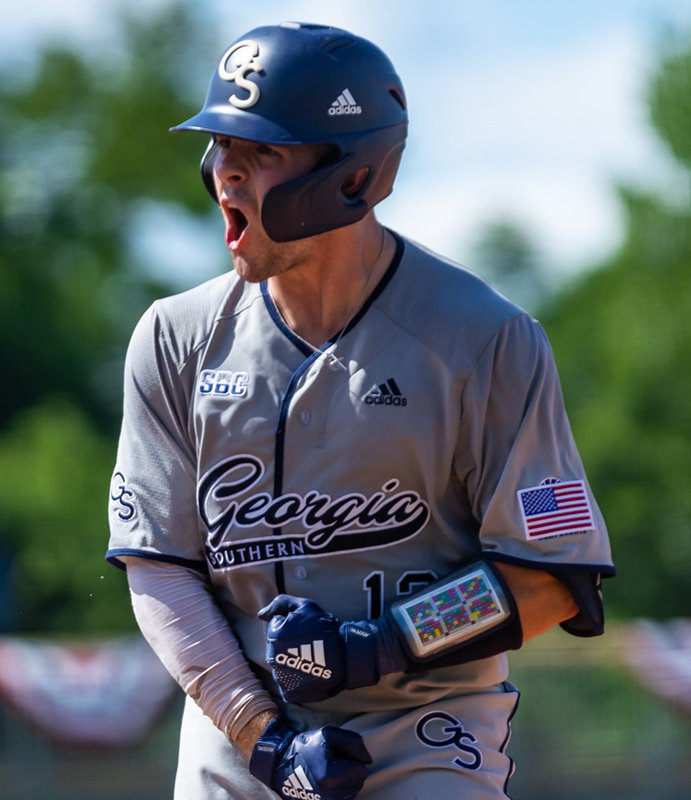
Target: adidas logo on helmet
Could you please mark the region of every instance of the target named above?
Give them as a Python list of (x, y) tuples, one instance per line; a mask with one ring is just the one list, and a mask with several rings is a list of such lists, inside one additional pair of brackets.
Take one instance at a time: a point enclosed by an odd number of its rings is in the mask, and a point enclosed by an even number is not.
[(331, 116), (339, 115), (362, 114), (362, 107), (358, 105), (350, 91), (346, 88), (331, 105), (328, 110), (328, 114)]

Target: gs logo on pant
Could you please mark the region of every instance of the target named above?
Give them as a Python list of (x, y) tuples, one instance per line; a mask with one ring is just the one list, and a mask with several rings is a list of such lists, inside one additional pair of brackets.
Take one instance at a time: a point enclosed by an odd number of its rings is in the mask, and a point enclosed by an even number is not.
[(449, 713), (440, 710), (427, 713), (418, 720), (415, 731), (418, 738), (426, 746), (436, 748), (454, 747), (463, 755), (458, 755), (453, 759), (453, 763), (462, 768), (476, 771), (480, 769), (483, 761), (481, 751), (475, 745), (478, 740), (474, 734), (464, 729), (462, 723)]

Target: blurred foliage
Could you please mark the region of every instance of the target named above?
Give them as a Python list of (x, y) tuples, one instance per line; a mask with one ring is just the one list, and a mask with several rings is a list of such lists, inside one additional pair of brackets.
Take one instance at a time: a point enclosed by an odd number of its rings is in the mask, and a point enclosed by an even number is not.
[(685, 614), (691, 606), (691, 495), (687, 489), (691, 476), (691, 371), (691, 290), (687, 276), (691, 267), (691, 216), (688, 210), (670, 209), (654, 198), (622, 190), (630, 232), (626, 243), (608, 265), (587, 277), (553, 304), (542, 318), (554, 348), (576, 437), (591, 480), (608, 524), (620, 577), (606, 586), (611, 609), (621, 616), (663, 616)]
[[(152, 17), (122, 17), (119, 44), (88, 53), (62, 45), (46, 47), (32, 73), (0, 74), (0, 348), (8, 390), (0, 396), (0, 567), (0, 582), (10, 576), (0, 595), (16, 612), (0, 616), (0, 625), (19, 631), (87, 632), (128, 630), (133, 625), (124, 577), (102, 560), (107, 541), (106, 494), (115, 451), (121, 396), (121, 372), (126, 343), (135, 322), (153, 297), (172, 291), (151, 278), (151, 266), (141, 262), (131, 239), (144, 210), (155, 203), (201, 220), (213, 214), (195, 167), (205, 144), (196, 136), (170, 136), (167, 129), (197, 109), (208, 78), (208, 52), (216, 49), (201, 9), (185, 2), (162, 8)], [(618, 191), (627, 217), (626, 236), (618, 252), (554, 296), (545, 295), (541, 265), (525, 236), (513, 225), (498, 221), (479, 237), (478, 252), (492, 279), (513, 296), (529, 284), (531, 301), (545, 296), (539, 315), (554, 345), (572, 422), (589, 475), (608, 521), (619, 577), (606, 585), (610, 613), (621, 617), (686, 615), (691, 604), (691, 496), (685, 486), (691, 479), (691, 370), (690, 210), (688, 196), (674, 201), (622, 186)], [(687, 177), (691, 159), (691, 45), (661, 52), (659, 69), (650, 77), (650, 121)]]
[(123, 631), (133, 627), (126, 583), (118, 572), (104, 561), (104, 548), (108, 534), (104, 509), (114, 452), (111, 440), (98, 434), (84, 412), (74, 404), (59, 398), (47, 398), (44, 402), (18, 415), (11, 430), (0, 438), (0, 506), (2, 513), (0, 535), (14, 546), (15, 554), (10, 575), (10, 591), (19, 609), (15, 627), (25, 631), (64, 632), (70, 631), (93, 632), (102, 630)]
[[(681, 198), (663, 198), (622, 186), (619, 191), (626, 218), (626, 238), (610, 260), (572, 285), (541, 316), (553, 344), (575, 433), (591, 480), (609, 526), (619, 577), (605, 585), (610, 612), (622, 617), (688, 615), (691, 604), (691, 495), (687, 489), (691, 479), (691, 314), (691, 207), (687, 190)], [(651, 120), (673, 154), (682, 160), (677, 169), (687, 189), (691, 162), (691, 43), (684, 50), (666, 54), (650, 85)]]
[(689, 132), (689, 121), (691, 117), (691, 45), (682, 39), (667, 52), (662, 54), (660, 65), (650, 85), (649, 100), (650, 117), (653, 125), (669, 148), (672, 154), (687, 168), (691, 168), (691, 136)]
[(546, 302), (549, 290), (548, 281), (543, 261), (533, 242), (518, 224), (502, 219), (498, 219), (486, 225), (480, 232), (473, 246), (472, 259), (473, 268), (496, 288), (527, 311), (534, 313)]
[(175, 201), (196, 212), (209, 208), (193, 168), (204, 146), (197, 136), (170, 136), (168, 127), (186, 116), (192, 106), (188, 74), (195, 74), (195, 55), (204, 51), (206, 40), (184, 7), (171, 7), (152, 20), (123, 20), (124, 54), (116, 49), (86, 54), (51, 46), (42, 53), (33, 74), (20, 80), (8, 74), (0, 83), (0, 314), (3, 320), (0, 337), (4, 374), (11, 377), (13, 391), (0, 395), (0, 428), (8, 424), (14, 413), (41, 400), (47, 393), (58, 391), (73, 398), (102, 430), (114, 430), (120, 404), (118, 375), (122, 349), (138, 316), (151, 299), (163, 291), (131, 256), (129, 237), (132, 219), (143, 199)]
[(8, 389), (0, 395), (0, 553), (0, 597), (15, 610), (0, 617), (0, 625), (14, 630), (67, 632), (128, 629), (132, 624), (124, 576), (103, 561), (107, 540), (106, 499), (115, 452), (121, 404), (121, 373), (127, 341), (135, 322), (152, 299), (171, 290), (150, 277), (153, 271), (133, 255), (132, 230), (143, 203), (176, 204), (197, 217), (214, 213), (195, 167), (206, 143), (200, 137), (168, 134), (168, 128), (196, 110), (208, 73), (208, 28), (195, 17), (195, 10), (182, 4), (163, 8), (154, 16), (124, 16), (119, 23), (120, 38), (88, 52), (62, 45), (47, 45), (32, 71), (15, 72), (5, 65), (0, 83), (0, 341), (3, 371)]

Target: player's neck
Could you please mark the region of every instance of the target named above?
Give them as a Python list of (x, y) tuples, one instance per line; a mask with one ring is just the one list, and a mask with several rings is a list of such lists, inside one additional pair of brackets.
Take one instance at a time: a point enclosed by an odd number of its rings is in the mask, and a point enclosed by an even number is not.
[(390, 264), (395, 248), (393, 238), (371, 216), (369, 223), (332, 232), (336, 235), (325, 238), (325, 245), (315, 259), (303, 267), (288, 271), (269, 280), (270, 293), (283, 319), (292, 330), (312, 345), (320, 346), (344, 328), (358, 312)]

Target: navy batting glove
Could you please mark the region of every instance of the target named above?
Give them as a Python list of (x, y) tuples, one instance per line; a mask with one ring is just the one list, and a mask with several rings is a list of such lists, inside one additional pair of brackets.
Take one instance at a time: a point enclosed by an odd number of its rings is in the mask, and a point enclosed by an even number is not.
[(353, 731), (331, 726), (299, 733), (278, 720), (274, 720), (267, 727), (258, 740), (251, 755), (249, 767), (251, 773), (281, 797), (329, 800), (350, 800), (356, 796), (362, 787), (367, 776), (367, 765), (373, 762), (360, 735)]
[(284, 700), (297, 703), (317, 702), (333, 696), (344, 690), (377, 684), (381, 675), (406, 669), (407, 661), (396, 632), (386, 619), (341, 622), (332, 614), (325, 612), (315, 601), (289, 595), (280, 595), (259, 613), (260, 618), (268, 622), (266, 658)]

